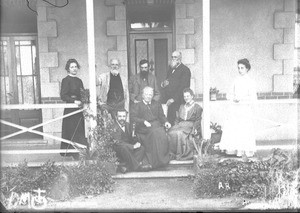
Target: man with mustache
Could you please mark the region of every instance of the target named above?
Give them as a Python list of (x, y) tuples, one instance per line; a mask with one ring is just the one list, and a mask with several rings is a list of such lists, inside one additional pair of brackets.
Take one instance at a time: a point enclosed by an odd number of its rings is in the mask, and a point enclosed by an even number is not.
[(97, 79), (96, 85), (97, 87), (97, 99), (99, 105), (104, 105), (113, 116), (116, 109), (125, 108), (128, 112), (129, 108), (129, 100), (128, 85), (126, 77), (124, 73), (120, 72), (121, 64), (118, 59), (110, 59), (110, 72), (102, 73)]
[(125, 173), (128, 171), (149, 171), (152, 167), (148, 164), (141, 163), (147, 161), (143, 161), (145, 156), (145, 148), (133, 136), (132, 131), (128, 122), (126, 122), (127, 116), (127, 111), (124, 109), (117, 109), (115, 122), (114, 125), (113, 133), (112, 135), (114, 139), (118, 141), (118, 143), (114, 145), (114, 149), (116, 152), (116, 154), (119, 159), (121, 163), (119, 167), (120, 172)]
[(154, 90), (154, 95), (153, 99), (158, 102), (160, 98), (160, 93), (157, 85), (157, 81), (155, 76), (151, 73), (149, 73), (149, 61), (145, 59), (144, 59), (140, 61), (139, 65), (140, 69), (140, 73), (137, 74), (131, 77), (129, 85), (130, 91), (129, 90), (131, 103), (137, 103), (141, 101), (142, 101), (142, 92), (145, 87), (148, 86), (152, 87)]
[(161, 83), (161, 87), (164, 89), (164, 93), (165, 97), (164, 102), (168, 106), (168, 110), (167, 117), (169, 122), (173, 125), (176, 118), (176, 113), (179, 109), (180, 105), (184, 103), (183, 96), (183, 90), (190, 87), (190, 83), (191, 75), (190, 69), (181, 62), (182, 60), (182, 56), (181, 52), (177, 51), (172, 52), (172, 59), (170, 67), (169, 71), (168, 69), (166, 80), (165, 80)]

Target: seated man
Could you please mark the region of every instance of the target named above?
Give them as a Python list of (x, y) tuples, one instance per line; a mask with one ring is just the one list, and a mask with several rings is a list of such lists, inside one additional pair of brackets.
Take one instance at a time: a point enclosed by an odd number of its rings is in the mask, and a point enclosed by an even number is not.
[(201, 126), (202, 111), (203, 111), (202, 107), (196, 103), (195, 104), (194, 97), (194, 92), (189, 88), (183, 89), (183, 95), (185, 103), (180, 106), (179, 110), (178, 115), (175, 121), (175, 124), (168, 132), (170, 144), (170, 150), (172, 157), (178, 160), (189, 160), (193, 159), (194, 146), (191, 140), (192, 134), (197, 135), (201, 138), (202, 137)]
[(171, 124), (167, 120), (163, 112), (162, 105), (158, 102), (152, 100), (153, 96), (153, 88), (147, 86), (143, 90), (142, 101), (137, 103), (132, 107), (131, 116), (132, 116), (131, 120), (136, 123), (136, 133), (139, 140), (145, 148), (146, 156), (153, 169), (155, 168), (167, 165), (169, 162), (169, 144), (167, 136), (164, 128), (170, 128)]
[(128, 171), (147, 171), (151, 169), (150, 165), (143, 165), (142, 162), (145, 156), (145, 148), (138, 142), (133, 139), (130, 129), (129, 123), (126, 122), (127, 115), (127, 111), (124, 109), (118, 109), (116, 113), (115, 125), (114, 127), (113, 138), (119, 141), (114, 147), (116, 154), (120, 161), (125, 163), (125, 165), (120, 167), (121, 172), (124, 173)]

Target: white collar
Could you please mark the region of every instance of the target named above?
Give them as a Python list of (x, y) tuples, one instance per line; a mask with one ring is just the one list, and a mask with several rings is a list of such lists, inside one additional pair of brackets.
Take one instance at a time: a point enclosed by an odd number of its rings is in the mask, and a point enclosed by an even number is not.
[(117, 121), (118, 124), (121, 129), (125, 132), (125, 125), (123, 126)]
[(143, 100), (144, 104), (147, 105), (151, 105), (151, 101), (150, 103), (148, 103)]

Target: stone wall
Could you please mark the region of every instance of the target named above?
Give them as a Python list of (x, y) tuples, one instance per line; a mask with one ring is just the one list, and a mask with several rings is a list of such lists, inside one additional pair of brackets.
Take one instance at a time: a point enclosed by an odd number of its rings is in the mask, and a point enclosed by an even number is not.
[[(86, 12), (85, 1), (79, 0), (71, 0), (65, 8), (55, 8), (40, 0), (37, 2), (38, 20), (38, 35), (39, 47), (40, 67), (42, 99), (42, 103), (63, 103), (59, 96), (61, 80), (68, 74), (64, 68), (66, 61), (71, 58), (77, 59), (81, 66), (81, 68), (78, 73), (78, 77), (82, 79), (85, 88), (89, 88), (87, 44)], [(114, 1), (94, 1), (95, 44), (96, 58), (96, 75), (109, 71), (108, 66), (110, 58), (119, 58), (121, 62), (121, 71), (127, 74), (127, 50), (126, 27), (126, 19), (125, 6), (120, 0)], [(61, 120), (44, 126), (43, 132), (57, 136), (61, 136)], [(43, 122), (55, 118), (63, 114), (63, 109), (43, 109)], [(62, 0), (52, 0), (52, 4), (62, 5), (66, 2)], [(55, 141), (49, 140), (50, 143)]]
[[(250, 60), (252, 67), (250, 75), (257, 81), (258, 99), (272, 99), (291, 98), (293, 79), (297, 77), (294, 72), (293, 60), (295, 25), (295, 0), (211, 0), (211, 86), (221, 90), (217, 100), (225, 100), (227, 91), (234, 78), (238, 75), (236, 64), (238, 59), (246, 57)], [(61, 103), (59, 95), (61, 81), (66, 75), (64, 68), (66, 61), (70, 58), (76, 58), (82, 67), (77, 76), (82, 79), (85, 87), (89, 89), (88, 76), (86, 19), (85, 1), (79, 0), (71, 0), (66, 8), (55, 8), (42, 1), (38, 0), (37, 7), (38, 35), (42, 99), (42, 103)], [(96, 75), (108, 71), (108, 64), (110, 59), (116, 57), (121, 60), (121, 72), (128, 74), (127, 57), (126, 10), (122, 0), (104, 0), (102, 1), (94, 1), (95, 41), (96, 57)], [(202, 5), (202, 0), (175, 0), (175, 48), (183, 53), (183, 63), (187, 64), (192, 73), (192, 87), (195, 91), (198, 99), (202, 99)], [(44, 109), (43, 114), (43, 121), (62, 115), (62, 109)], [(61, 123), (54, 125), (45, 126), (44, 132), (59, 135), (61, 131)], [(50, 0), (60, 6), (66, 3), (62, 0)]]
[(274, 28), (283, 30), (283, 37), (282, 42), (274, 44), (274, 59), (282, 62), (283, 66), (283, 71), (279, 74), (275, 74), (273, 77), (273, 92), (292, 92), (293, 90), (294, 59), (295, 35), (295, 14), (296, 2), (293, 0), (284, 0), (284, 5), (283, 10), (277, 11), (274, 14)]
[[(57, 28), (57, 22), (48, 18), (48, 9), (50, 5), (42, 1), (37, 1), (37, 10), (38, 42), (39, 61), (40, 69), (41, 95), (42, 103), (54, 103), (59, 101), (59, 90), (60, 86), (58, 81), (51, 81), (50, 77), (50, 73), (54, 67), (54, 69), (58, 67), (58, 51), (50, 50), (49, 47), (49, 40), (53, 39), (58, 37)], [(61, 128), (61, 120), (43, 126), (43, 132), (51, 134), (55, 136), (60, 136)], [(42, 109), (42, 118), (43, 122), (57, 117), (57, 113), (62, 114), (62, 109)], [(49, 140), (50, 144), (53, 140)]]

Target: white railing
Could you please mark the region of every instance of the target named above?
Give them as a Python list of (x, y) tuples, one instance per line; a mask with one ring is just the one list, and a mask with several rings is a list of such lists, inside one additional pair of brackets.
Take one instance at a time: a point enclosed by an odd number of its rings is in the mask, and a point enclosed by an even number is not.
[(54, 150), (11, 150), (7, 151), (1, 150), (1, 154), (34, 154), (38, 153), (42, 154), (57, 153), (79, 153), (78, 148), (85, 149), (87, 148), (87, 146), (68, 140), (55, 136), (35, 130), (33, 130), (37, 128), (56, 121), (73, 115), (84, 111), (84, 109), (79, 107), (75, 104), (26, 104), (22, 105), (2, 105), (0, 110), (12, 110), (19, 109), (17, 110), (39, 109), (43, 109), (66, 108), (78, 108), (78, 110), (62, 116), (49, 120), (37, 125), (30, 127), (29, 128), (0, 119), (1, 123), (21, 130), (0, 138), (0, 141), (2, 141), (25, 132), (30, 132), (36, 134), (41, 135), (45, 137), (64, 142), (70, 144), (74, 146), (76, 150), (71, 150), (73, 149), (68, 150), (64, 149)]

